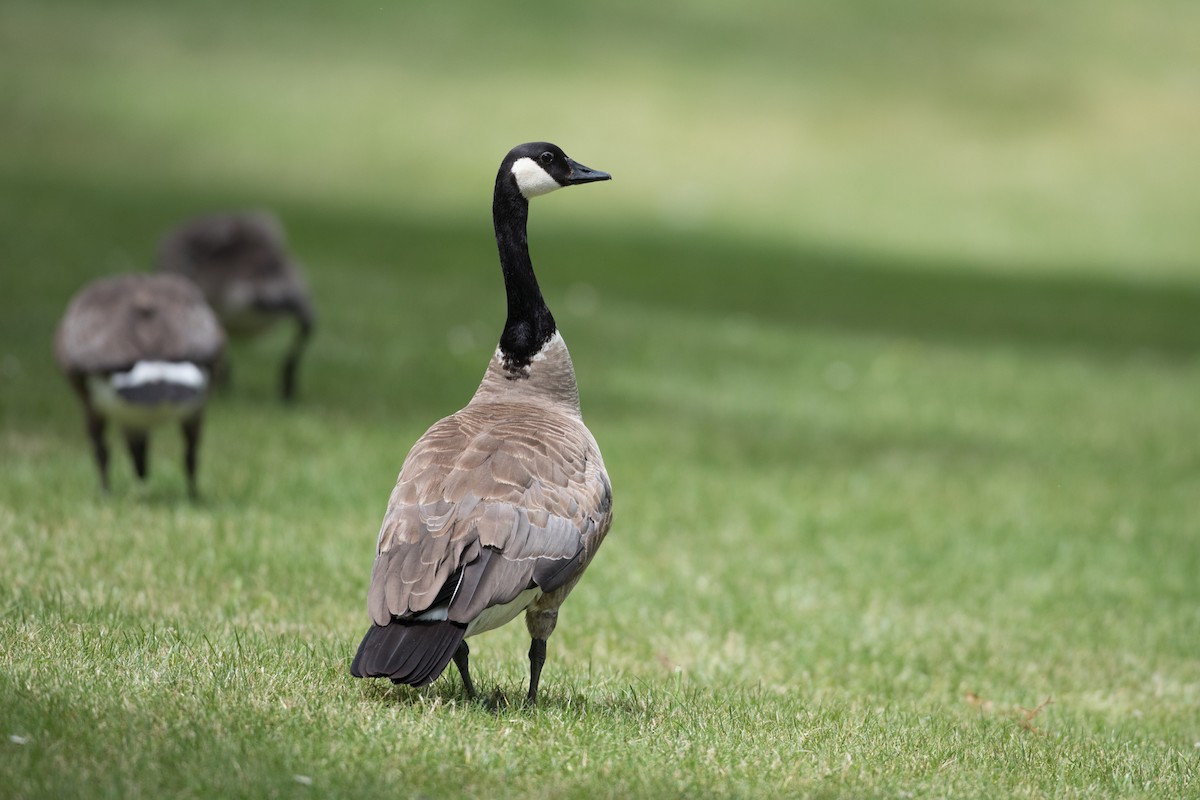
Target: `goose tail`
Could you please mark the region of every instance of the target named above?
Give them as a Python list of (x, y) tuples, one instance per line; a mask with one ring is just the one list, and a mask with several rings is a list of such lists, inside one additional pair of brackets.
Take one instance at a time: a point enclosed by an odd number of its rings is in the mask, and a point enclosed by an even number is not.
[(465, 637), (466, 626), (448, 620), (428, 621), (394, 620), (385, 626), (372, 625), (364, 636), (350, 668), (351, 675), (358, 678), (385, 677), (393, 681), (419, 687), (430, 683), (440, 676)]

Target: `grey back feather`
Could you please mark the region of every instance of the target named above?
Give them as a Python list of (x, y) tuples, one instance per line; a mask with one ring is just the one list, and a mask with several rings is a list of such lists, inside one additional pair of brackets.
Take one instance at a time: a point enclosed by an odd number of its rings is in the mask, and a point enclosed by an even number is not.
[(224, 331), (199, 290), (187, 280), (176, 276), (132, 273), (100, 279), (87, 285), (73, 297), (56, 332), (55, 353), (60, 367), (68, 374), (100, 373), (127, 369), (140, 360), (186, 361), (211, 366), (221, 358), (225, 343)]

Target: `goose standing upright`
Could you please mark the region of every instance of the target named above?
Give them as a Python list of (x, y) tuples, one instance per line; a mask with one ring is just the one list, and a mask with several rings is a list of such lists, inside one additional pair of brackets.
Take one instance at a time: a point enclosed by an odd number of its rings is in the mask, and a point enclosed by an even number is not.
[(469, 696), (477, 697), (469, 672), (466, 638), (499, 627), (523, 612), (531, 640), (528, 704), (535, 704), (548, 639), (556, 625), (559, 607), (576, 584), (609, 530), (612, 512), (611, 486), (596, 441), (582, 421), (572, 360), (540, 291), (529, 255), (526, 232), (529, 198), (567, 186), (611, 179), (609, 174), (579, 165), (551, 143), (535, 142), (514, 147), (503, 160), (494, 185), (493, 220), (507, 297), (507, 319), (497, 349), (474, 396), (465, 408), (433, 425), (413, 446), (402, 467), (380, 530), (368, 596), (370, 624), (350, 667), (354, 677), (382, 677), (419, 687), (435, 680), (453, 659)]
[(108, 492), (108, 451), (104, 436), (107, 421), (121, 426), (139, 479), (147, 478), (147, 435), (150, 428), (167, 421), (181, 422), (185, 440), (185, 465), (190, 495), (196, 496), (196, 464), (203, 410), (210, 376), (223, 354), (225, 339), (223, 330), (198, 288), (181, 276), (131, 273), (100, 279), (88, 284), (72, 298), (55, 335), (55, 353), (59, 364), (82, 403), (103, 490)]

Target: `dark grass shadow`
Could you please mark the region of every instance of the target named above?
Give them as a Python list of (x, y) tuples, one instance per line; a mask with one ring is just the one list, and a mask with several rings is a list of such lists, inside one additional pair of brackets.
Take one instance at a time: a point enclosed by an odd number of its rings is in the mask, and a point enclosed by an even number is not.
[(360, 690), (364, 698), (381, 705), (418, 706), (434, 702), (469, 711), (489, 714), (494, 716), (527, 715), (535, 713), (545, 705), (541, 697), (537, 706), (529, 706), (525, 701), (525, 687), (514, 684), (510, 686), (497, 684), (487, 680), (479, 681), (479, 695), (474, 698), (467, 695), (457, 673), (450, 667), (429, 686), (418, 688), (402, 684), (394, 684), (386, 679), (353, 679), (362, 685)]
[(384, 679), (365, 680), (360, 691), (364, 699), (382, 706), (395, 705), (413, 707), (435, 703), (492, 718), (534, 718), (540, 715), (602, 718), (617, 723), (668, 717), (696, 717), (700, 725), (707, 710), (734, 706), (750, 698), (761, 700), (766, 694), (761, 686), (740, 684), (717, 688), (694, 684), (679, 677), (657, 681), (636, 678), (618, 680), (608, 677), (595, 684), (577, 674), (562, 674), (541, 687), (536, 707), (525, 703), (525, 682), (498, 683), (488, 677), (478, 681), (480, 696), (472, 699), (465, 694), (459, 676), (449, 669), (433, 683), (423, 688), (392, 684)]
[[(883, 337), (956, 348), (1000, 347), (1067, 352), (1091, 359), (1134, 358), (1188, 359), (1200, 352), (1200, 283), (1163, 280), (1137, 283), (1072, 265), (1058, 274), (1000, 273), (987, 264), (892, 257), (853, 249), (812, 246), (784, 249), (712, 234), (655, 236), (591, 230), (536, 230), (531, 231), (534, 260), (552, 309), (566, 307), (562, 301), (573, 285), (588, 284), (602, 299), (596, 321), (567, 331), (573, 348), (603, 350), (615, 342), (606, 337), (603, 307), (608, 301), (647, 310), (640, 336), (655, 336), (655, 313), (690, 315), (699, 319), (750, 318), (797, 330)], [(398, 314), (382, 321), (399, 337), (425, 337), (431, 347), (416, 351), (397, 371), (425, 377), (422, 396), (411, 395), (398, 382), (396, 395), (407, 409), (435, 418), (466, 401), (491, 350), (491, 339), (479, 346), (473, 359), (447, 360), (443, 343), (458, 314), (474, 314), (480, 330), (498, 332), (503, 318), (500, 283), (488, 219), (430, 223), (332, 212), (321, 208), (296, 207), (286, 210), (301, 244), (308, 240), (318, 271), (348, 260), (375, 271), (381, 286), (394, 286)], [(560, 324), (570, 325), (568, 310), (560, 315)], [(336, 309), (325, 328), (338, 325)]]
[[(1165, 356), (1186, 356), (1200, 351), (1200, 284), (1134, 283), (1072, 266), (1069, 275), (1000, 274), (984, 264), (872, 254), (849, 246), (837, 249), (816, 245), (787, 250), (716, 237), (593, 242), (586, 257), (598, 276), (624, 295), (721, 316), (729, 314), (745, 315), (800, 327), (875, 334), (959, 345), (972, 342), (1037, 347), (1062, 347), (1108, 354), (1150, 352)], [(603, 262), (643, 262), (643, 270), (602, 270)]]
[[(544, 284), (564, 287), (579, 281), (643, 304), (721, 315), (749, 315), (801, 326), (955, 342), (976, 341), (1073, 347), (1112, 352), (1150, 351), (1165, 355), (1191, 354), (1200, 349), (1200, 258), (1195, 282), (1121, 279), (1074, 263), (1045, 275), (1003, 272), (991, 264), (875, 253), (855, 247), (817, 244), (785, 249), (713, 231), (648, 233), (651, 223), (632, 233), (594, 227), (579, 231), (540, 225), (531, 221), (531, 247)], [(0, 250), (15, 271), (13, 290), (32, 290), (13, 309), (41, 313), (66, 306), (43, 295), (75, 288), (85, 279), (123, 268), (148, 267), (158, 235), (181, 217), (209, 209), (243, 205), (272, 205), (267, 199), (188, 195), (168, 190), (48, 181), (16, 187), (33, 215), (43, 212)], [(347, 300), (378, 287), (365, 276), (396, 282), (396, 316), (420, 316), (429, 305), (425, 298), (405, 297), (404, 287), (431, 282), (498, 297), (500, 285), (486, 204), (478, 217), (434, 221), (340, 207), (292, 202), (274, 205), (287, 225), (294, 248), (317, 284), (346, 290), (329, 292)], [(336, 325), (357, 311), (333, 308), (327, 324)], [(71, 230), (57, 230), (56, 220), (70, 218)], [(489, 315), (503, 316), (499, 299)], [(371, 297), (364, 308), (390, 299)], [(40, 326), (51, 331), (56, 318)]]
[(479, 692), (475, 699), (467, 695), (457, 672), (450, 665), (433, 683), (421, 688), (392, 683), (385, 679), (353, 679), (362, 686), (358, 690), (365, 700), (384, 706), (394, 705), (409, 707), (438, 703), (466, 711), (496, 717), (531, 717), (540, 714), (555, 714), (567, 712), (586, 714), (595, 712), (613, 716), (647, 715), (656, 706), (647, 699), (658, 696), (669, 687), (642, 682), (612, 690), (597, 691), (581, 682), (577, 676), (558, 676), (554, 681), (544, 682), (540, 689), (537, 704), (531, 707), (526, 701), (527, 679), (504, 681), (489, 675), (472, 673)]
[[(49, 371), (48, 341), (67, 298), (84, 280), (119, 269), (147, 268), (160, 231), (186, 215), (221, 207), (274, 205), (287, 226), (294, 249), (310, 274), (321, 322), (302, 370), (299, 404), (331, 411), (350, 409), (374, 418), (397, 409), (430, 422), (468, 399), (494, 342), (485, 332), (468, 355), (450, 357), (446, 335), (465, 318), (481, 332), (498, 331), (503, 320), (502, 288), (485, 203), (478, 217), (428, 220), (314, 203), (269, 203), (266, 198), (191, 195), (166, 188), (89, 184), (64, 178), (30, 180), (10, 190), (21, 194), (29, 220), (13, 230), (0, 252), (12, 278), (12, 292), (0, 304), (5, 346), (23, 361)], [(531, 222), (532, 248), (552, 308), (574, 284), (589, 284), (601, 299), (599, 319), (571, 336), (582, 347), (605, 347), (604, 304), (612, 300), (648, 311), (643, 335), (655, 336), (655, 312), (689, 314), (702, 319), (751, 318), (804, 330), (856, 333), (949, 345), (1064, 349), (1102, 358), (1149, 355), (1169, 359), (1191, 358), (1200, 350), (1200, 282), (1125, 280), (1074, 265), (1054, 275), (1003, 273), (986, 264), (917, 259), (816, 244), (788, 249), (710, 232), (650, 234), (651, 222), (636, 232), (541, 225)], [(273, 404), (277, 362), (269, 347), (234, 346), (239, 362), (233, 392)]]
[[(644, 232), (615, 234), (615, 230), (537, 230), (536, 219), (530, 226), (535, 263), (547, 263), (540, 276), (548, 294), (583, 281), (602, 293), (645, 305), (721, 317), (733, 315), (765, 319), (799, 328), (863, 333), (961, 345), (973, 343), (1075, 349), (1099, 355), (1153, 354), (1165, 357), (1186, 357), (1200, 351), (1200, 282), (1122, 279), (1085, 265), (1065, 264), (1062, 270), (1003, 272), (995, 264), (873, 253), (848, 244), (842, 248), (819, 244), (786, 248), (713, 233), (651, 235)], [(298, 228), (309, 231), (317, 248), (339, 239), (358, 252), (360, 261), (394, 265), (401, 275), (428, 272), (463, 287), (478, 283), (498, 293), (500, 285), (489, 282), (494, 255), (487, 218), (435, 225), (390, 218), (331, 214), (320, 208), (293, 208), (289, 212)], [(418, 252), (442, 254), (436, 263), (407, 263), (397, 248), (401, 245)]]

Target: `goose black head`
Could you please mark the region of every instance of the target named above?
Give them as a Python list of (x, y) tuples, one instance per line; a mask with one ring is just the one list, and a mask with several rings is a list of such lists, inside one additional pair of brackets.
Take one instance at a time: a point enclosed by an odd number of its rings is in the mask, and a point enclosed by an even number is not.
[(567, 186), (611, 179), (610, 174), (584, 166), (570, 158), (556, 145), (546, 142), (533, 142), (520, 145), (511, 150), (502, 163), (500, 176), (510, 175), (521, 195), (527, 199)]

